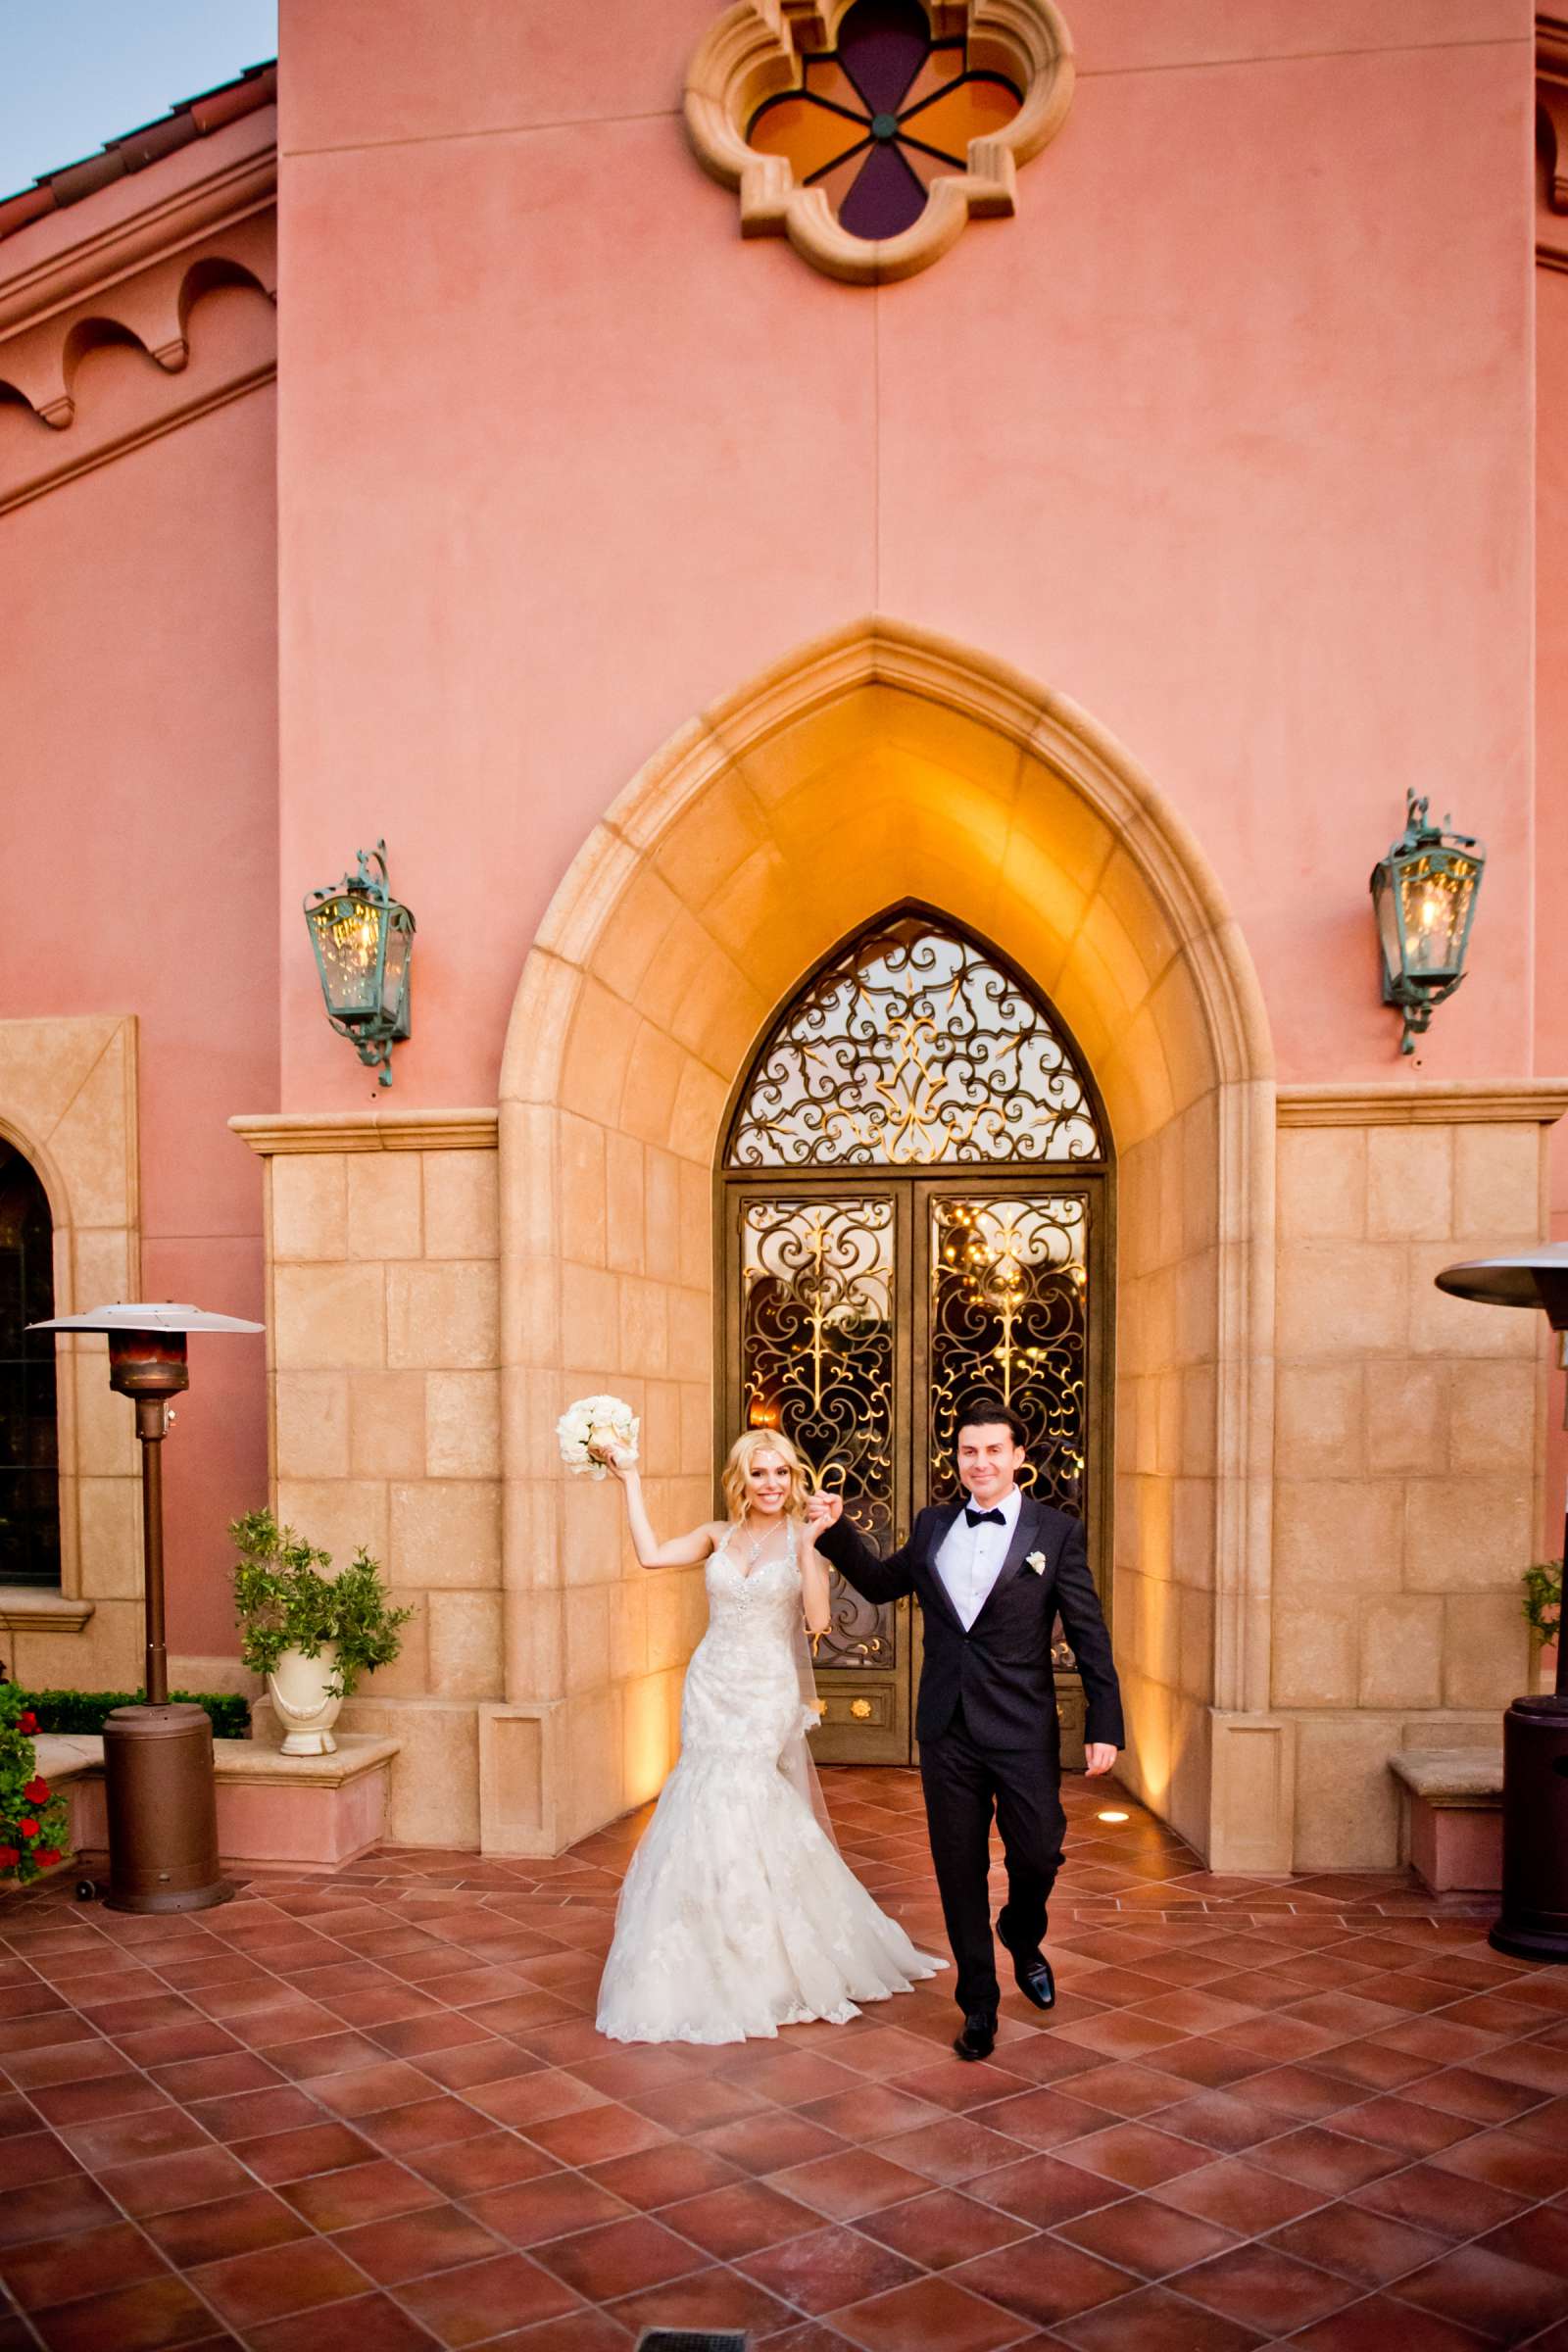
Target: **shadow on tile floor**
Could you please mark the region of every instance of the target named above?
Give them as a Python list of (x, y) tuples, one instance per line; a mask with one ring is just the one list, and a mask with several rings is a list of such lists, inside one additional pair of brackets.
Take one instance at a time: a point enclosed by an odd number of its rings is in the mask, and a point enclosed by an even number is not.
[[(329, 1875), (253, 1874), (231, 1906), (179, 1920), (128, 1919), (76, 1903), (65, 1881), (0, 1903), (0, 2352), (156, 2352), (174, 2346), (297, 2352), (397, 2352), (510, 2343), (543, 2352), (629, 2352), (643, 2328), (742, 2328), (771, 2352), (1232, 2352), (1288, 2341), (1304, 2352), (1568, 2351), (1568, 1970), (1527, 1969), (1489, 1950), (1484, 1910), (1422, 1896), (1404, 1876), (1220, 1881), (1147, 1812), (1102, 1825), (1107, 1792), (1067, 1784), (1073, 1833), (1050, 1936), (1062, 1997), (1047, 2021), (1008, 1988), (995, 2060), (965, 2067), (948, 2049), (956, 2015), (942, 1978), (843, 2027), (809, 2027), (731, 2048), (617, 2048), (594, 2033), (593, 2002), (620, 1878), (647, 1815), (632, 1816), (553, 1862), (386, 1849)], [(913, 1774), (864, 1769), (824, 1775), (844, 1854), (918, 1941), (944, 1949)]]

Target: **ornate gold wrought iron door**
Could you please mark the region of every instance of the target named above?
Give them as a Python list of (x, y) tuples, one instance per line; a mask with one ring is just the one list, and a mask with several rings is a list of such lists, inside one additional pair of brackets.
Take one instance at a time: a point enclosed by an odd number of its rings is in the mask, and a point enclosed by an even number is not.
[[(1099, 1463), (1092, 1408), (1097, 1367), (1090, 1312), (1101, 1256), (1094, 1178), (1058, 1190), (993, 1174), (982, 1190), (960, 1180), (895, 1180), (857, 1191), (814, 1184), (731, 1190), (731, 1391), (725, 1426), (781, 1428), (880, 1551), (904, 1542), (918, 1509), (956, 1494), (953, 1450), (958, 1406), (979, 1388), (1002, 1393), (1030, 1432), (1025, 1483), (1055, 1505), (1096, 1518), (1088, 1492)], [(912, 1686), (918, 1667), (919, 1617), (907, 1601), (878, 1607), (834, 1575), (832, 1627), (816, 1648), (818, 1699), (825, 1720), (812, 1748), (821, 1761), (906, 1762), (909, 1759)]]
[[(1102, 1427), (1110, 1181), (1094, 1096), (1048, 1008), (999, 958), (922, 908), (890, 914), (830, 960), (780, 1017), (756, 1060), (732, 1121), (720, 1190), (724, 1251), (722, 1442), (745, 1426), (783, 1430), (879, 1550), (903, 1543), (919, 1508), (955, 1494), (953, 1448), (958, 1407), (977, 1388), (1001, 1392), (1029, 1429), (1027, 1482), (1054, 1504), (1088, 1516), (1092, 1560), (1104, 1548), (1107, 1475)], [(834, 1576), (832, 1626), (816, 1650), (821, 1761), (907, 1762), (920, 1629), (910, 1603), (871, 1605)]]

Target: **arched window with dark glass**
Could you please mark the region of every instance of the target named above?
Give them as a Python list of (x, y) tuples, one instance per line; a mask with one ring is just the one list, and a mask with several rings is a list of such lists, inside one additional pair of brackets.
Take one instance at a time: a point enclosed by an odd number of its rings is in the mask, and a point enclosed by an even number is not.
[(26, 1326), (54, 1315), (52, 1217), (43, 1186), (26, 1157), (0, 1139), (0, 1587), (59, 1587), (61, 1570), (55, 1343), (52, 1335), (31, 1333)]

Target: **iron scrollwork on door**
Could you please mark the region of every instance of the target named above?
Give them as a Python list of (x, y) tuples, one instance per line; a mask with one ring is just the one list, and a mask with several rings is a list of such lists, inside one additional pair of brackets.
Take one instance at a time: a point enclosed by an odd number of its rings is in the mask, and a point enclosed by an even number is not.
[[(1111, 1149), (1092, 1085), (1055, 1014), (1022, 975), (945, 917), (907, 902), (887, 911), (829, 957), (771, 1025), (739, 1097), (723, 1153), (740, 1326), (726, 1387), (746, 1425), (784, 1431), (878, 1551), (892, 1551), (921, 1506), (953, 1495), (956, 1406), (974, 1388), (1001, 1389), (1028, 1429), (1028, 1483), (1048, 1501), (1097, 1521), (1105, 1449), (1090, 1371), (1089, 1290), (1106, 1312), (1101, 1225)], [(864, 1603), (835, 1572), (831, 1582), (833, 1622), (816, 1658), (835, 1691), (828, 1736), (852, 1742), (832, 1752), (899, 1760), (906, 1750), (913, 1623), (898, 1609)]]
[[(1000, 1394), (1027, 1426), (1028, 1461), (1020, 1482), (1044, 1500), (1077, 1514), (1083, 1510), (1087, 1438), (1088, 1258), (1089, 1200), (1084, 1194), (978, 1200), (940, 1194), (930, 1201), (930, 1348), (929, 1492), (934, 1502), (956, 1494), (954, 1447), (958, 1407), (976, 1390)], [(1058, 1640), (1054, 1654), (1057, 1665), (1073, 1665), (1070, 1646)]]
[[(821, 1484), (842, 1494), (856, 1523), (879, 1550), (889, 1548), (893, 1518), (894, 1367), (893, 1302), (895, 1212), (891, 1198), (747, 1200), (742, 1210), (742, 1397), (748, 1426), (780, 1429), (796, 1446)], [(831, 1628), (817, 1645), (818, 1666), (891, 1666), (895, 1661), (896, 1612), (865, 1600), (835, 1575)]]
[(1098, 1160), (1104, 1154), (1096, 1114), (1066, 1048), (1034, 997), (972, 942), (916, 910), (883, 920), (837, 956), (784, 1013), (760, 1055), (731, 1131), (727, 1164), (744, 1169)]
[(958, 1407), (976, 1391), (994, 1392), (1016, 1411), (1028, 1429), (1028, 1463), (1020, 1483), (1056, 1507), (1079, 1511), (1085, 1457), (1088, 1201), (1082, 1194), (980, 1200), (941, 1194), (930, 1202), (930, 1491), (933, 1501), (956, 1494), (953, 1452)]

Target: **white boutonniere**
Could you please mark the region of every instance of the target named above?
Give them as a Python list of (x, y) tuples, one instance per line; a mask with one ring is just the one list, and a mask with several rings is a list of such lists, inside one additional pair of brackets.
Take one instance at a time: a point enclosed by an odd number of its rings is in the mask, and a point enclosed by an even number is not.
[(1037, 1576), (1046, 1573), (1047, 1563), (1046, 1558), (1043, 1552), (1036, 1550), (1026, 1555), (1026, 1563)]

